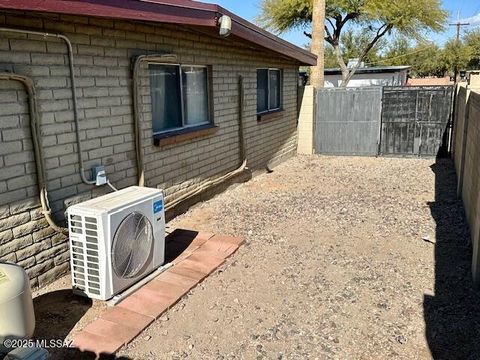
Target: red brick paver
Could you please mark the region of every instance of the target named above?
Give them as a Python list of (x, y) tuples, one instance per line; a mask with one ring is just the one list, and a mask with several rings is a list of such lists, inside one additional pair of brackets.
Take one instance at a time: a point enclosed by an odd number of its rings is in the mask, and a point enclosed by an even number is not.
[(191, 289), (216, 269), (224, 263), (226, 258), (233, 254), (243, 242), (242, 238), (217, 235), (205, 232), (199, 233), (187, 230), (175, 230), (167, 240), (167, 260), (173, 263), (174, 265), (125, 299), (118, 305), (109, 309), (96, 320), (84, 328), (74, 339), (74, 346), (83, 351), (89, 351), (97, 354), (104, 353), (114, 353), (122, 346), (130, 342), (152, 322), (172, 306)]
[(82, 331), (74, 338), (73, 342), (73, 346), (77, 348), (83, 352), (93, 352), (98, 355), (102, 353), (107, 353), (111, 354), (118, 350), (120, 347), (124, 345), (124, 342), (116, 338), (110, 338), (90, 333), (86, 331)]

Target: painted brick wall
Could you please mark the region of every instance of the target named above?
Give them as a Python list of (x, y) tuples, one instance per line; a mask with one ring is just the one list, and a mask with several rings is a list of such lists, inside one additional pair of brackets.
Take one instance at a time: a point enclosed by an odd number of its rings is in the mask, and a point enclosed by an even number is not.
[[(82, 141), (87, 169), (96, 164), (105, 164), (109, 179), (118, 188), (134, 185), (137, 180), (133, 132), (132, 97), (130, 64), (132, 56), (146, 53), (165, 52), (176, 54), (180, 63), (212, 66), (214, 121), (220, 128), (217, 134), (179, 144), (160, 147), (153, 147), (148, 77), (142, 83), (143, 137), (147, 186), (164, 188), (169, 195), (175, 196), (209, 177), (222, 174), (239, 166), (238, 123), (238, 75), (244, 76), (245, 92), (244, 116), (246, 147), (250, 168), (263, 168), (267, 163), (274, 164), (294, 154), (296, 149), (297, 85), (298, 64), (233, 38), (217, 39), (191, 29), (168, 25), (152, 25), (75, 16), (22, 14), (17, 12), (0, 13), (0, 26), (61, 33), (68, 36), (73, 44), (78, 90)], [(54, 233), (48, 228), (39, 208), (34, 160), (29, 125), (27, 99), (24, 89), (14, 82), (0, 81), (0, 258), (17, 262), (26, 268), (34, 286), (42, 286), (68, 271), (68, 245), (65, 237)], [(57, 219), (61, 220), (68, 205), (105, 193), (107, 188), (97, 188), (81, 183), (78, 171), (67, 52), (64, 41), (28, 35), (0, 33), (0, 71), (11, 71), (33, 78), (37, 89), (43, 148), (45, 153), (50, 203)], [(278, 118), (258, 124), (256, 117), (256, 67), (278, 67), (283, 69), (283, 103), (285, 111)]]

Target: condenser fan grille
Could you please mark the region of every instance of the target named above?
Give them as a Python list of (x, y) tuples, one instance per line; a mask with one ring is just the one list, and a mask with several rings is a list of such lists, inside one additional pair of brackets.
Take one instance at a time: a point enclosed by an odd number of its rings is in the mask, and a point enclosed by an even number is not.
[(133, 212), (126, 217), (120, 224), (114, 236), (112, 251), (112, 260), (114, 270), (117, 276), (124, 278), (132, 278), (138, 276), (148, 261), (151, 254), (153, 242), (153, 232), (151, 224), (147, 217), (139, 212)]

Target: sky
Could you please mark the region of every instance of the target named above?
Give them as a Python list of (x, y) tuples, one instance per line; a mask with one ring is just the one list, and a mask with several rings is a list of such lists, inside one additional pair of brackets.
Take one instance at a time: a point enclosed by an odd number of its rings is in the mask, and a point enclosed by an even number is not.
[[(449, 22), (456, 22), (458, 14), (460, 14), (460, 19), (473, 24), (468, 27), (463, 27), (463, 31), (468, 28), (480, 27), (480, 0), (442, 0), (443, 6), (449, 13)], [(260, 12), (260, 0), (200, 0), (204, 2), (215, 3), (254, 23), (255, 18)], [(297, 31), (292, 31), (288, 33), (279, 35), (284, 39), (302, 47), (308, 43), (308, 39), (304, 35), (302, 29)], [(450, 26), (442, 33), (429, 35), (428, 39), (440, 45), (450, 38), (455, 36), (456, 30), (454, 26)]]

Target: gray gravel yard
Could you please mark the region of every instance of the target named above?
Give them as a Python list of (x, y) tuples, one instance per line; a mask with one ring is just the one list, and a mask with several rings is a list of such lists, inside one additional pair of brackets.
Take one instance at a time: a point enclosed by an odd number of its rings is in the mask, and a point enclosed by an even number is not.
[(196, 206), (170, 223), (170, 230), (178, 227), (246, 237), (247, 242), (228, 262), (187, 295), (173, 308), (117, 355), (138, 359), (384, 359), (388, 358), (419, 359), (429, 358), (450, 359), (480, 358), (480, 301), (470, 284), (470, 247), (461, 204), (456, 198), (454, 168), (449, 160), (383, 158), (299, 156), (277, 167), (273, 173), (261, 175)]

